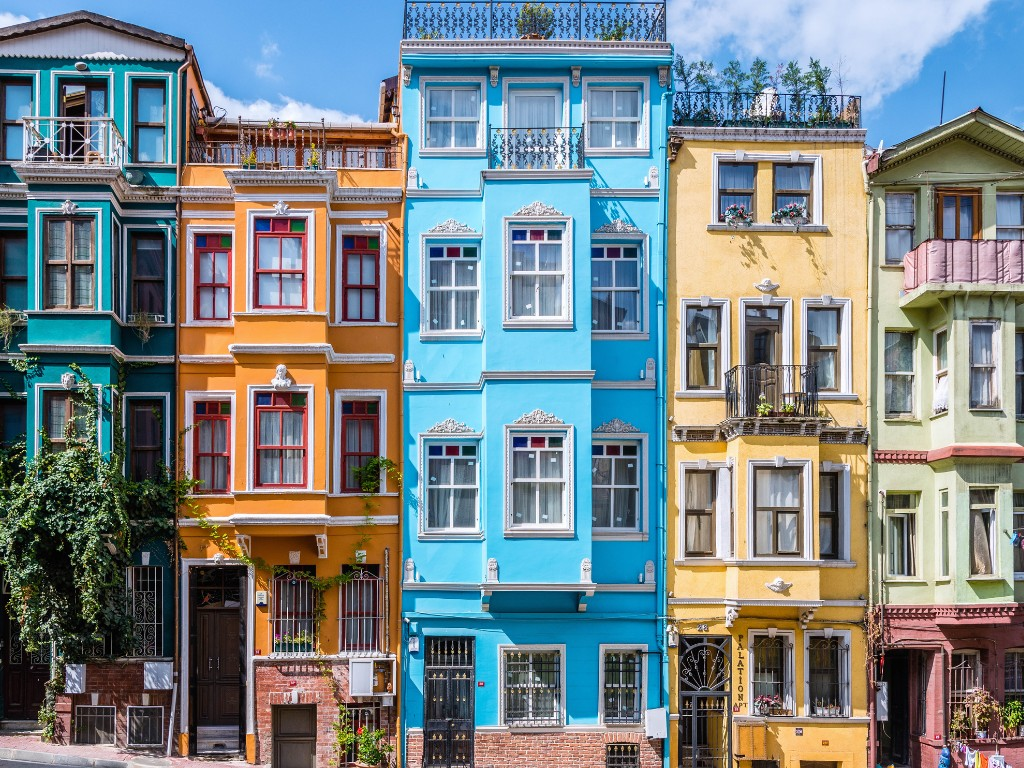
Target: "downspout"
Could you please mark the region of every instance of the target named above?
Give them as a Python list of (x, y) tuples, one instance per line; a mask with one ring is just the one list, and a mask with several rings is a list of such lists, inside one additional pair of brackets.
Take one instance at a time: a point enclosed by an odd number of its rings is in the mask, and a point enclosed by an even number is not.
[[(868, 587), (868, 602), (866, 618), (872, 615), (875, 602), (875, 575), (882, 572), (875, 567), (874, 538), (873, 474), (874, 468), (871, 453), (873, 417), (872, 419), (874, 387), (876, 383), (871, 373), (874, 369), (872, 363), (874, 352), (873, 321), (875, 272), (873, 268), (872, 233), (872, 199), (867, 169), (868, 158), (864, 158), (861, 166), (865, 194), (867, 201), (865, 222), (867, 246), (867, 295), (866, 299), (867, 339), (867, 388), (865, 404), (865, 422), (868, 428), (868, 446), (866, 456), (866, 476), (865, 503), (867, 539)], [(869, 662), (866, 670), (867, 684), (867, 710), (869, 730), (867, 766), (877, 766), (877, 725), (874, 652), (873, 648), (867, 647)], [(870, 644), (870, 637), (866, 631), (866, 639)], [(871, 626), (866, 620), (865, 626)]]

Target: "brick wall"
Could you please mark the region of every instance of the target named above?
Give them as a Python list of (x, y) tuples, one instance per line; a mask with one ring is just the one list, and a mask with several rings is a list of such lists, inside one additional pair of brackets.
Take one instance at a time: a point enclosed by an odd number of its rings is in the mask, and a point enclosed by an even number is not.
[[(475, 734), (474, 749), (474, 764), (479, 768), (503, 768), (510, 765), (519, 768), (605, 768), (605, 745), (615, 743), (634, 743), (640, 746), (640, 768), (661, 768), (663, 740), (648, 740), (641, 733), (627, 732), (501, 732), (479, 731)], [(411, 768), (421, 768), (423, 764), (423, 731), (417, 730), (409, 732), (407, 742), (407, 765)]]

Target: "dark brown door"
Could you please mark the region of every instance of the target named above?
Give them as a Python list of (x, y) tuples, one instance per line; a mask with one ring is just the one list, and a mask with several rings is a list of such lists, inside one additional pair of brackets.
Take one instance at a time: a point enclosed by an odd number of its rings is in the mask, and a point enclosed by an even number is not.
[(273, 745), (272, 768), (315, 768), (316, 758), (316, 705), (284, 705), (272, 707), (272, 735)]
[(939, 239), (979, 239), (981, 227), (981, 189), (936, 190), (936, 234)]
[(197, 656), (196, 661), (197, 711), (197, 726), (222, 726), (239, 725), (241, 674), (240, 637), (240, 615), (238, 609), (200, 609), (196, 611), (197, 617)]
[(14, 720), (32, 720), (36, 719), (44, 698), (44, 685), (49, 677), (51, 656), (49, 646), (30, 652), (25, 648), (20, 636), (19, 625), (14, 621), (7, 618), (4, 636), (4, 647), (6, 651), (4, 655), (4, 718)]
[(781, 359), (782, 307), (747, 306), (745, 312), (746, 338), (746, 358), (744, 362), (748, 365), (778, 365)]

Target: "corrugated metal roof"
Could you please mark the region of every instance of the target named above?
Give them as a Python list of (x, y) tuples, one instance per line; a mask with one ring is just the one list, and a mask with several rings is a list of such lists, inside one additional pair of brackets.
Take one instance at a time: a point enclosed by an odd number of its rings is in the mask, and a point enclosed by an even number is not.
[(94, 24), (112, 30), (160, 44), (184, 50), (187, 43), (184, 39), (92, 12), (82, 10), (0, 28), (0, 41), (13, 39), (42, 32), (50, 31), (77, 24), (84, 23)]

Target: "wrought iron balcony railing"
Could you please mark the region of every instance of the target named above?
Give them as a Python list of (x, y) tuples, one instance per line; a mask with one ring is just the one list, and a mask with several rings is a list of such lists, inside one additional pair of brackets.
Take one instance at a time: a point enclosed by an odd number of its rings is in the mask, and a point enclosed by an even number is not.
[(664, 42), (666, 38), (666, 0), (616, 0), (612, 2), (594, 2), (586, 0), (543, 0), (532, 2), (517, 0), (406, 0), (402, 37), (408, 40), (503, 40), (526, 39), (577, 40), (607, 40), (641, 42)]
[(770, 88), (757, 92), (682, 91), (676, 94), (674, 105), (674, 123), (681, 126), (749, 127), (806, 128), (859, 128), (861, 124), (861, 100), (859, 96), (803, 93), (778, 93)]
[(489, 167), (493, 169), (518, 170), (555, 170), (582, 169), (584, 164), (583, 129), (579, 127), (553, 128), (489, 128)]
[(26, 162), (41, 162), (68, 163), (123, 167), (126, 161), (126, 142), (111, 117), (86, 118), (50, 117), (27, 117), (22, 119), (25, 125), (24, 138), (24, 158)]
[(818, 416), (818, 390), (815, 366), (754, 364), (736, 366), (726, 373), (727, 418), (774, 417), (795, 417), (814, 418)]

